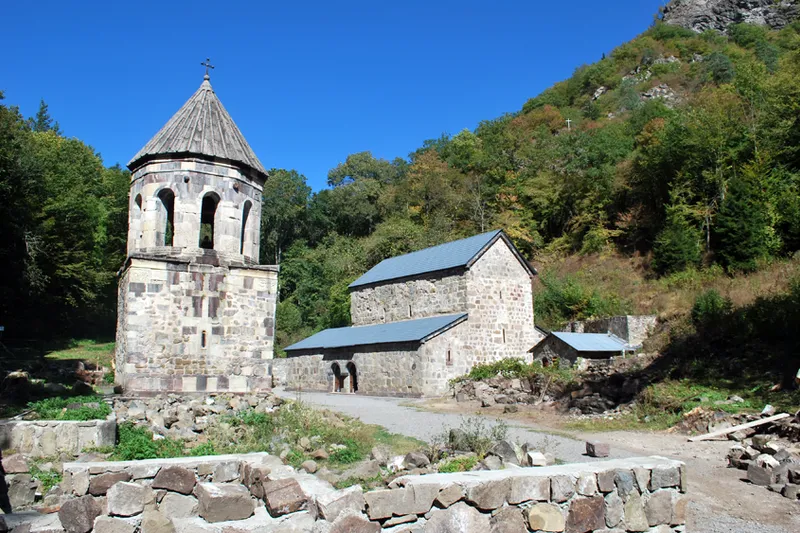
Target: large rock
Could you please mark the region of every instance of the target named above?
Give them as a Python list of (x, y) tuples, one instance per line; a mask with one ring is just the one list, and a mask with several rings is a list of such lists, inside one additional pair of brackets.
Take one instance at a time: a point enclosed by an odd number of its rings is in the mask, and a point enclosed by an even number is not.
[(104, 516), (100, 516), (96, 518), (93, 529), (94, 533), (134, 533), (136, 529), (135, 523), (118, 518)]
[(305, 508), (307, 501), (307, 497), (297, 480), (292, 478), (281, 479), (267, 482), (263, 484), (264, 494), (264, 500), (270, 515), (274, 517), (285, 515), (299, 510)]
[(254, 511), (254, 507), (249, 490), (241, 484), (200, 483), (195, 490), (199, 505), (199, 516), (212, 523), (233, 520), (242, 520), (250, 517)]
[(605, 526), (605, 500), (601, 495), (587, 498), (575, 498), (570, 502), (565, 531), (568, 533), (584, 533), (604, 528)]
[(642, 532), (647, 531), (649, 525), (647, 519), (644, 509), (641, 497), (638, 492), (634, 492), (629, 495), (627, 500), (624, 505), (624, 523), (627, 531), (634, 532)]
[(267, 480), (271, 470), (269, 466), (263, 465), (256, 465), (248, 463), (245, 463), (242, 468), (242, 482), (250, 491), (253, 496), (258, 499), (263, 499), (263, 482)]
[(187, 518), (197, 515), (199, 505), (197, 499), (192, 496), (184, 495), (173, 493), (167, 493), (162, 499), (157, 508), (167, 516), (174, 519)]
[(27, 461), (24, 455), (17, 453), (2, 458), (2, 466), (6, 475), (10, 474), (27, 473), (29, 469)]
[(486, 532), (490, 531), (489, 516), (481, 513), (479, 511), (463, 502), (459, 502), (444, 510), (435, 510), (430, 513), (430, 517), (425, 526), (424, 533), (453, 533), (478, 532)]
[(171, 520), (166, 515), (159, 511), (151, 510), (147, 510), (142, 514), (141, 533), (175, 533), (175, 528)]
[(127, 482), (131, 480), (131, 475), (126, 472), (113, 472), (99, 475), (91, 478), (89, 483), (88, 490), (89, 494), (96, 496), (105, 495), (112, 486), (119, 482)]
[(669, 524), (671, 520), (673, 511), (673, 502), (674, 492), (667, 490), (659, 490), (649, 495), (645, 505), (645, 512), (648, 523), (651, 527), (662, 524)]
[(100, 505), (92, 496), (87, 495), (79, 498), (66, 501), (61, 507), (58, 513), (59, 519), (66, 533), (87, 533), (93, 529), (95, 519), (102, 514), (102, 509)]
[(227, 461), (218, 463), (214, 466), (212, 478), (215, 483), (225, 483), (234, 481), (239, 479), (241, 463), (240, 461)]
[(361, 515), (344, 514), (337, 519), (332, 525), (327, 533), (380, 533), (381, 527), (378, 523), (369, 521)]
[(374, 460), (365, 460), (350, 468), (341, 473), (340, 478), (344, 480), (349, 479), (363, 480), (375, 478), (381, 474), (381, 470), (378, 461)]
[(108, 489), (107, 496), (108, 512), (110, 515), (127, 517), (140, 514), (144, 509), (145, 488), (137, 483), (123, 482), (119, 482)]
[(407, 514), (398, 508), (398, 504), (403, 504), (410, 489), (408, 488), (400, 488), (402, 489), (384, 490), (377, 490), (368, 492), (364, 494), (365, 501), (368, 515), (371, 520), (376, 520), (389, 518), (394, 514)]
[(550, 479), (546, 477), (518, 476), (511, 478), (511, 487), (508, 499), (508, 503), (514, 505), (533, 500), (536, 501), (546, 501), (550, 499)]
[(560, 503), (569, 500), (574, 495), (575, 491), (576, 477), (569, 475), (558, 475), (551, 478), (551, 497), (552, 501)]
[(422, 468), (428, 466), (430, 463), (430, 461), (426, 455), (420, 452), (409, 452), (404, 459), (404, 465), (407, 469), (416, 468)]
[(195, 473), (185, 468), (174, 466), (167, 466), (160, 469), (158, 473), (155, 477), (152, 486), (155, 489), (164, 489), (186, 495), (191, 494), (196, 484)]
[(585, 445), (586, 449), (586, 454), (591, 457), (600, 458), (604, 458), (609, 456), (610, 452), (610, 447), (608, 443), (596, 441), (586, 441)]
[(530, 529), (534, 531), (555, 532), (560, 532), (565, 530), (565, 519), (559, 506), (548, 503), (539, 503), (530, 507), (527, 511), (527, 518)]
[(509, 506), (501, 509), (490, 519), (491, 533), (527, 533), (528, 531), (521, 509), (514, 506)]
[(10, 476), (5, 480), (8, 484), (7, 493), (12, 509), (16, 510), (20, 508), (28, 507), (34, 503), (37, 487), (36, 481), (28, 474), (17, 474), (12, 477)]
[(493, 445), (489, 451), (490, 454), (500, 457), (505, 464), (512, 464), (519, 465), (520, 463), (517, 455), (515, 446), (511, 442), (504, 440), (498, 441)]
[(614, 528), (622, 521), (624, 510), (624, 503), (623, 501), (617, 492), (611, 492), (605, 496), (605, 518), (607, 527)]
[(767, 26), (773, 29), (779, 29), (787, 25), (800, 14), (800, 4), (795, 0), (790, 0), (779, 2), (772, 0), (673, 0), (663, 7), (663, 21), (668, 24), (678, 25), (699, 33), (708, 30), (715, 30), (725, 33), (730, 25), (742, 22)]
[(507, 502), (511, 489), (511, 478), (505, 478), (479, 484), (472, 486), (467, 489), (466, 499), (481, 510), (490, 511), (498, 508), (502, 506)]
[[(447, 508), (456, 502), (462, 500), (465, 496), (463, 488), (460, 485), (453, 483), (439, 490), (435, 502), (438, 505), (443, 508)], [(548, 486), (548, 492), (549, 490), (549, 484)]]
[(330, 522), (335, 521), (341, 513), (346, 511), (359, 514), (365, 510), (365, 502), (363, 492), (360, 485), (355, 485), (342, 490), (337, 491), (321, 495), (314, 500), (312, 515), (322, 518)]

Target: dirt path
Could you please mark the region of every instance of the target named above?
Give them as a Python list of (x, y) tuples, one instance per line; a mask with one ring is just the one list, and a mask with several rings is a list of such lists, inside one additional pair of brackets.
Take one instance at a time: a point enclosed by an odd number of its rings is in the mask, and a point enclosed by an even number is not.
[[(457, 404), (451, 401), (426, 401), (315, 393), (303, 393), (302, 400), (356, 417), (367, 423), (382, 425), (391, 431), (426, 440), (449, 427), (457, 427), (464, 416), (482, 416), (488, 424), (501, 416), (511, 427), (511, 437), (547, 448), (561, 459), (571, 462), (592, 460), (583, 455), (584, 441), (589, 439), (606, 441), (611, 444), (613, 457), (658, 455), (685, 461), (689, 477), (689, 494), (692, 500), (687, 517), (687, 531), (699, 533), (797, 533), (800, 529), (800, 503), (791, 501), (762, 487), (754, 486), (744, 481), (744, 472), (726, 467), (725, 455), (731, 443), (727, 441), (709, 441), (689, 443), (683, 435), (660, 432), (621, 431), (591, 434), (560, 429), (563, 417), (534, 410), (525, 410), (513, 415), (504, 415), (498, 410), (481, 409), (476, 403)], [(282, 393), (283, 397), (294, 398), (293, 393)]]

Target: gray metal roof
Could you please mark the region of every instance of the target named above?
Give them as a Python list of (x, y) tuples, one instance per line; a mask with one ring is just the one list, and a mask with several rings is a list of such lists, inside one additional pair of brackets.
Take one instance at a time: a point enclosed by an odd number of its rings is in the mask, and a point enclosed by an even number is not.
[(504, 238), (520, 261), (531, 274), (536, 273), (519, 253), (501, 230), (497, 230), (428, 248), (407, 254), (386, 259), (379, 263), (348, 286), (352, 288), (402, 278), (411, 277), (427, 273), (469, 266), (471, 262), (493, 243), (496, 239)]
[(357, 346), (406, 342), (421, 342), (467, 318), (466, 313), (452, 315), (440, 316), (381, 324), (328, 329), (322, 331), (286, 348), (286, 351), (302, 350), (327, 349)]
[(158, 132), (128, 163), (128, 168), (133, 169), (145, 160), (162, 155), (191, 155), (208, 156), (225, 160), (251, 168), (266, 177), (267, 172), (218, 98), (206, 76), (200, 87)]
[(552, 334), (573, 348), (578, 351), (605, 352), (618, 352), (631, 349), (625, 341), (616, 336), (604, 333), (585, 333), (557, 332), (553, 331)]

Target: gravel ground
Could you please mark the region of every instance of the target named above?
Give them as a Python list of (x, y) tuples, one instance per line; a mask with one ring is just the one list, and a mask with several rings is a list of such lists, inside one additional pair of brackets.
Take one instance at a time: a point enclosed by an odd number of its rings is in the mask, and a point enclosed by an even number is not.
[[(566, 462), (583, 462), (596, 460), (585, 455), (584, 439), (589, 438), (611, 442), (612, 458), (642, 455), (661, 455), (686, 462), (689, 476), (689, 495), (692, 499), (687, 516), (687, 533), (796, 533), (800, 531), (800, 503), (791, 501), (761, 487), (753, 486), (743, 481), (744, 472), (725, 467), (725, 454), (730, 443), (723, 441), (708, 441), (688, 444), (684, 436), (662, 433), (620, 432), (586, 435), (577, 434), (569, 435), (535, 423), (509, 420), (511, 438), (519, 442), (528, 442)], [(299, 398), (307, 403), (327, 408), (359, 419), (366, 423), (380, 425), (392, 432), (427, 440), (451, 427), (458, 427), (465, 416), (474, 416), (478, 408), (457, 406), (466, 413), (424, 411), (422, 402), (415, 400), (304, 392)], [(298, 394), (277, 390), (277, 394), (285, 398), (298, 399)], [(479, 414), (488, 424), (494, 424), (497, 418)]]

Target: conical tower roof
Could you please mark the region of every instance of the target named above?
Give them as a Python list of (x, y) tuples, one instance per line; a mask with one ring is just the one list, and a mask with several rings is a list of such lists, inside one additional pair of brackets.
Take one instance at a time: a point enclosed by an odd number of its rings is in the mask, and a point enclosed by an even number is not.
[(267, 172), (216, 95), (206, 75), (200, 87), (166, 124), (128, 163), (128, 168), (133, 169), (148, 160), (165, 155), (192, 156), (202, 156), (223, 160), (252, 169), (266, 177)]

